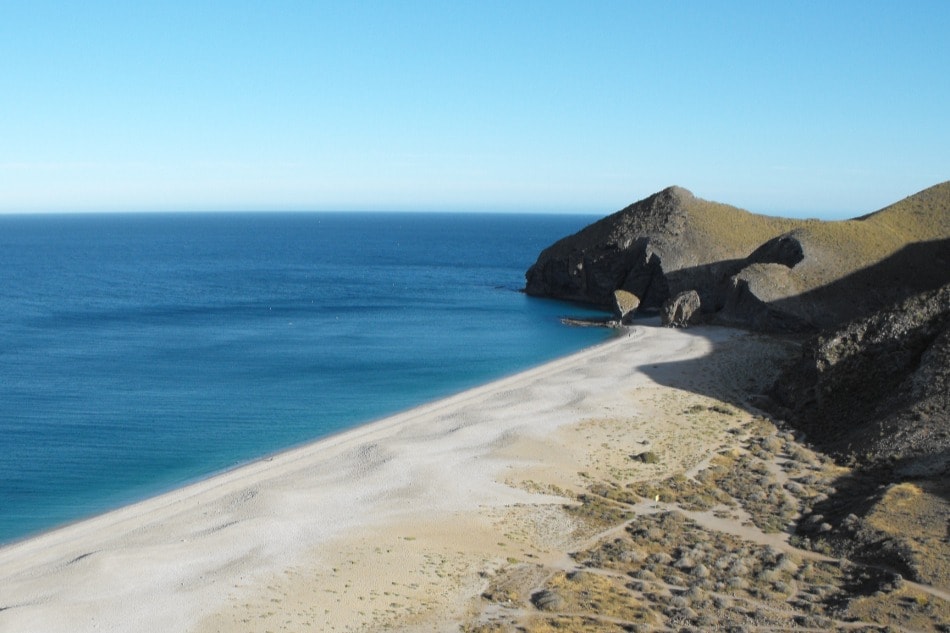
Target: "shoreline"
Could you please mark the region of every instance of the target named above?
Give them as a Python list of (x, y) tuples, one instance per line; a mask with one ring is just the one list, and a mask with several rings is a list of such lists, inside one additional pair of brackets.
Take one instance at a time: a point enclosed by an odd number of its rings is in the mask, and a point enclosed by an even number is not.
[(452, 393), (374, 418), (370, 418), (351, 426), (263, 454), (208, 473), (188, 478), (177, 484), (171, 484), (154, 492), (84, 517), (72, 520), (8, 541), (0, 541), (0, 555), (7, 549), (32, 540), (42, 538), (54, 533), (150, 502), (156, 501), (168, 495), (175, 495), (215, 479), (226, 476), (236, 471), (301, 450), (313, 448), (325, 442), (331, 442), (342, 436), (407, 416), (428, 407), (439, 405), (484, 389), (489, 389), (496, 384), (525, 375), (613, 342), (618, 338), (630, 335), (629, 327), (627, 333), (617, 335), (579, 350), (525, 369)]
[[(376, 419), (367, 420), (352, 427), (332, 432), (326, 435), (231, 466), (135, 501), (7, 542), (0, 543), (0, 557), (5, 551), (35, 540), (53, 537), (59, 532), (69, 530), (83, 524), (95, 522), (136, 509), (140, 506), (150, 506), (146, 511), (154, 511), (166, 498), (178, 500), (182, 495), (199, 494), (206, 486), (218, 481), (225, 481), (247, 469), (256, 469), (262, 465), (276, 460), (297, 459), (293, 456), (298, 453), (309, 454), (315, 450), (332, 447), (341, 442), (358, 440), (361, 435), (393, 425), (415, 416), (437, 411), (467, 399), (502, 388), (506, 382), (522, 378), (528, 379), (533, 373), (543, 371), (602, 347), (616, 342), (618, 338), (612, 338), (581, 350), (528, 369), (443, 397)], [(635, 334), (631, 331), (621, 336), (630, 337)]]
[[(590, 460), (601, 449), (578, 441), (578, 432), (610, 442), (620, 438), (666, 447), (670, 459), (660, 470), (650, 465), (645, 474), (696, 465), (709, 456), (710, 440), (690, 437), (690, 429), (668, 429), (642, 417), (651, 406), (643, 398), (683, 397), (664, 375), (686, 384), (707, 379), (690, 364), (709, 357), (715, 345), (734, 340), (751, 341), (753, 335), (721, 328), (697, 328), (681, 332), (638, 324), (623, 336), (503, 379), (264, 458), (164, 494), (0, 548), (0, 586), (5, 586), (0, 623), (14, 630), (225, 631), (235, 623), (277, 626), (279, 617), (300, 615), (316, 630), (364, 629), (385, 621), (406, 630), (437, 617), (451, 623), (465, 616), (490, 572), (515, 559), (558, 559), (576, 527), (555, 511), (570, 500), (563, 491), (584, 489), (584, 474), (604, 467)], [(367, 579), (368, 575), (396, 584), (412, 570), (443, 589), (419, 592), (426, 584), (403, 590), (403, 599), (387, 601), (392, 592)], [(498, 540), (497, 526), (513, 521), (524, 534), (551, 522), (553, 533)], [(277, 586), (284, 593), (252, 617), (260, 598)], [(301, 592), (301, 587), (337, 587), (335, 595)], [(389, 557), (396, 561), (388, 573), (377, 570)]]

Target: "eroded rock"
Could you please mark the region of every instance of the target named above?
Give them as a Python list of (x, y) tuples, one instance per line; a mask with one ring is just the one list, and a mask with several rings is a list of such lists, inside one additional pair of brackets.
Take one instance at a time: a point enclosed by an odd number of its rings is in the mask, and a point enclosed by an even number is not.
[(619, 289), (614, 292), (614, 312), (623, 324), (629, 324), (640, 304), (640, 300), (638, 296), (628, 291)]
[(661, 308), (661, 323), (665, 326), (683, 328), (699, 323), (701, 319), (700, 307), (701, 301), (698, 293), (692, 289), (680, 293), (666, 301)]

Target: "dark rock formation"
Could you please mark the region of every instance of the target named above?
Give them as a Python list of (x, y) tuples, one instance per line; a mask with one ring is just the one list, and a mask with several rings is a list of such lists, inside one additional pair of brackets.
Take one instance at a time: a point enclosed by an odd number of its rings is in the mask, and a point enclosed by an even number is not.
[(669, 327), (679, 327), (683, 328), (698, 323), (700, 319), (701, 299), (696, 291), (691, 290), (682, 292), (664, 302), (660, 312), (662, 325)]
[(933, 289), (950, 280), (950, 181), (931, 188), (870, 215), (844, 222), (774, 218), (703, 200), (678, 187), (670, 187), (597, 222), (545, 249), (526, 274), (526, 293), (584, 302), (613, 310), (615, 290), (623, 290), (639, 297), (641, 311), (658, 310), (667, 299), (689, 289), (698, 292), (703, 311), (712, 322), (767, 331), (815, 331), (867, 314), (921, 291)]
[(848, 458), (864, 466), (883, 463), (900, 475), (950, 472), (950, 288), (950, 283), (939, 289), (915, 296), (895, 306), (849, 323), (839, 329), (825, 332), (804, 344), (800, 359), (781, 376), (770, 394), (782, 408), (777, 412), (794, 426), (806, 432), (808, 440), (842, 459)]
[[(806, 502), (794, 536), (805, 546), (867, 564), (866, 569), (888, 579), (904, 577), (939, 587), (950, 587), (950, 550), (946, 546), (950, 493), (950, 183), (942, 183), (870, 215), (842, 222), (768, 218), (699, 199), (680, 188), (666, 189), (546, 248), (527, 274), (527, 293), (584, 301), (609, 308), (616, 297), (631, 293), (641, 299), (640, 311), (663, 307), (662, 322), (680, 325), (696, 319), (766, 331), (824, 332), (802, 344), (800, 356), (780, 377), (767, 396), (756, 398), (756, 405), (804, 432), (805, 440), (843, 464), (833, 484)], [(558, 604), (554, 596), (537, 594), (538, 609)], [(866, 585), (876, 591), (880, 582)]]
[(937, 290), (922, 293), (884, 310), (823, 333), (804, 343), (800, 358), (782, 373), (771, 390), (773, 414), (806, 433), (804, 439), (849, 467), (823, 498), (817, 498), (798, 523), (796, 536), (820, 550), (864, 562), (879, 570), (892, 570), (918, 582), (944, 587), (950, 583), (950, 552), (946, 544), (947, 518), (950, 514), (950, 306), (950, 283)]
[(801, 241), (793, 234), (788, 234), (771, 239), (757, 249), (745, 259), (745, 265), (760, 264), (779, 264), (791, 269), (804, 260), (804, 251)]

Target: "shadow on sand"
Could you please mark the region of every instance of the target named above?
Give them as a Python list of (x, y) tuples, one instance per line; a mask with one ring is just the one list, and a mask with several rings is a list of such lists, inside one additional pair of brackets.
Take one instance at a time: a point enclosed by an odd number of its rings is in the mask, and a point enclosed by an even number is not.
[[(908, 578), (920, 579), (902, 548), (906, 546), (889, 534), (869, 529), (860, 521), (876, 508), (891, 485), (910, 480), (946, 501), (950, 501), (950, 488), (940, 475), (912, 479), (899, 475), (902, 462), (898, 460), (864, 463), (846, 459), (821, 445), (811, 444), (801, 430), (779, 416), (771, 414), (767, 393), (784, 368), (800, 353), (802, 337), (763, 335), (714, 326), (704, 326), (687, 330), (690, 335), (703, 339), (711, 348), (707, 355), (689, 360), (645, 365), (638, 368), (658, 384), (718, 400), (754, 415), (769, 418), (780, 428), (791, 430), (811, 449), (828, 456), (851, 469), (833, 483), (833, 492), (814, 503), (792, 528), (790, 533), (802, 543), (820, 544), (818, 549), (840, 556), (846, 556), (870, 564), (875, 569), (898, 573)], [(857, 593), (865, 584), (870, 592), (881, 584), (876, 580), (866, 582), (855, 580)], [(747, 366), (740, 371), (743, 363), (755, 363), (752, 377)], [(749, 336), (759, 340), (761, 345), (748, 345)], [(950, 526), (945, 542), (950, 544)], [(750, 350), (759, 350), (751, 357)]]

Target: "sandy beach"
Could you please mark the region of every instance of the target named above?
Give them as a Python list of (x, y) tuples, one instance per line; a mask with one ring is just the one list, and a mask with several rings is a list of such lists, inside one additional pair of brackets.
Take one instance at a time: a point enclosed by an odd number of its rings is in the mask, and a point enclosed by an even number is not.
[[(769, 382), (781, 345), (769, 339), (722, 328), (667, 329), (638, 324), (604, 344), (517, 375), (249, 465), (196, 484), (0, 550), (0, 631), (50, 633), (61, 631), (425, 631), (506, 630), (504, 623), (534, 617), (526, 591), (578, 567), (576, 552), (597, 545), (623, 527), (570, 509), (594, 507), (579, 501), (593, 485), (614, 485), (619, 481), (659, 482), (680, 472), (692, 477), (709, 467), (718, 453), (738, 449), (749, 433), (754, 415), (732, 405)], [(756, 528), (739, 507), (725, 512), (695, 512), (709, 529), (765, 547), (787, 547), (787, 535)], [(673, 507), (671, 493), (663, 492), (649, 502), (627, 504), (648, 518)]]

